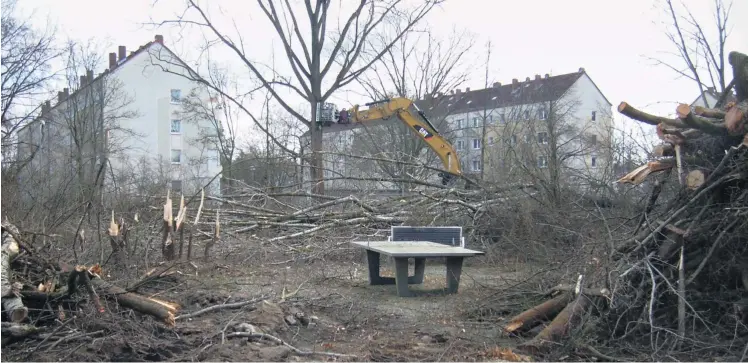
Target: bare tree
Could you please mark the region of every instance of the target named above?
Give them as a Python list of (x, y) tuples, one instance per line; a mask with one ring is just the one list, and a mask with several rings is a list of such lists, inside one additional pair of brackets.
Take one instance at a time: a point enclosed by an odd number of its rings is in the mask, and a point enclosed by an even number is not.
[(2, 120), (2, 145), (5, 164), (14, 148), (14, 138), (18, 129), (33, 119), (40, 109), (39, 99), (44, 99), (47, 94), (49, 82), (55, 78), (58, 74), (52, 70), (51, 62), (62, 54), (55, 44), (55, 29), (51, 27), (44, 29), (36, 29), (29, 24), (29, 20), (18, 17), (16, 10), (17, 0), (3, 0), (2, 5), (2, 32), (1, 36), (2, 48)]
[(83, 44), (69, 42), (66, 48), (66, 87), (58, 93), (55, 106), (48, 100), (43, 106), (39, 117), (19, 131), (19, 137), (27, 146), (19, 150), (20, 156), (31, 159), (22, 171), (21, 177), (23, 188), (32, 208), (40, 208), (58, 223), (65, 221), (73, 211), (79, 211), (82, 204), (86, 205), (87, 214), (101, 200), (105, 177), (110, 169), (110, 158), (122, 152), (127, 145), (127, 138), (138, 135), (121, 125), (121, 121), (138, 116), (138, 112), (131, 109), (132, 97), (127, 93), (119, 79), (108, 74), (94, 75), (93, 71), (103, 62), (94, 42)]
[[(231, 93), (230, 88), (235, 90), (236, 86), (229, 75), (228, 70), (220, 68), (215, 63), (208, 64), (207, 80), (222, 92), (217, 92), (209, 88), (205, 90), (207, 98), (195, 87), (187, 96), (182, 99), (181, 120), (176, 122), (184, 122), (197, 127), (207, 121), (210, 127), (201, 127), (197, 139), (193, 141), (203, 145), (203, 149), (211, 153), (211, 150), (217, 150), (218, 155), (207, 155), (207, 157), (216, 157), (220, 159), (222, 179), (220, 184), (224, 190), (230, 190), (233, 177), (232, 164), (237, 152), (238, 119), (241, 112), (225, 95)], [(202, 164), (202, 160), (196, 160)]]
[[(557, 204), (561, 202), (563, 191), (571, 186), (589, 187), (590, 182), (601, 169), (607, 167), (606, 160), (610, 159), (606, 153), (611, 136), (604, 107), (599, 107), (595, 114), (595, 120), (589, 121), (579, 116), (580, 100), (571, 88), (561, 97), (543, 101), (531, 100), (502, 108), (498, 114), (494, 111), (496, 123), (490, 127), (489, 138), (496, 138), (492, 145), (488, 145), (490, 152), (489, 158), (493, 163), (494, 178), (516, 178), (525, 182), (531, 182), (542, 189), (552, 203)], [(533, 80), (516, 85), (513, 92), (521, 99), (524, 92), (529, 97), (537, 97), (538, 93), (533, 93)]]
[[(323, 174), (321, 154), (322, 146), (322, 131), (316, 126), (317, 107), (338, 90), (353, 82), (384, 54), (407, 32), (443, 0), (426, 0), (413, 9), (403, 9), (402, 0), (377, 1), (371, 0), (361, 0), (346, 13), (347, 5), (354, 4), (341, 1), (337, 9), (341, 12), (330, 17), (330, 10), (336, 11), (332, 1), (320, 0), (306, 0), (303, 7), (294, 7), (289, 0), (277, 5), (272, 1), (257, 0), (258, 5), (271, 24), (282, 45), (294, 75), (282, 78), (267, 75), (259, 63), (251, 60), (244, 49), (244, 40), (241, 35), (230, 36), (213, 21), (205, 9), (192, 0), (188, 0), (186, 9), (178, 19), (164, 21), (160, 23), (196, 26), (216, 39), (210, 43), (220, 44), (232, 51), (284, 109), (306, 125), (310, 132), (312, 149), (311, 166), (315, 193), (324, 194)], [(405, 24), (389, 43), (377, 44), (376, 56), (366, 60), (361, 59), (362, 52), (372, 43), (368, 42), (370, 35), (388, 24), (386, 20), (397, 18)], [(291, 91), (308, 103), (311, 116), (305, 117), (292, 106), (288, 99), (275, 89), (276, 84)], [(337, 19), (344, 19), (342, 26), (335, 26)]]
[[(663, 8), (667, 16), (665, 35), (672, 44), (675, 50), (673, 55), (679, 59), (673, 62), (654, 59), (657, 64), (665, 66), (682, 76), (692, 80), (699, 86), (699, 94), (704, 94), (705, 88), (711, 88), (723, 94), (729, 88), (725, 73), (725, 64), (726, 56), (725, 45), (729, 35), (728, 24), (733, 3), (720, 0), (714, 0), (713, 24), (708, 24), (715, 29), (708, 29), (707, 25), (699, 21), (689, 8), (681, 2), (681, 8), (677, 8), (671, 0), (664, 0)], [(715, 107), (709, 104), (705, 98), (706, 107)]]

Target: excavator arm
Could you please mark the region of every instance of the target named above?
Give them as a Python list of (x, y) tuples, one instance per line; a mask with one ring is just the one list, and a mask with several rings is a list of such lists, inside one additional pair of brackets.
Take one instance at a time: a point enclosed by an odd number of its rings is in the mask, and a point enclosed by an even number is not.
[(444, 170), (441, 174), (443, 184), (450, 184), (456, 177), (463, 176), (458, 156), (453, 146), (443, 137), (420, 109), (408, 98), (393, 98), (365, 104), (368, 109), (360, 109), (358, 104), (354, 106), (347, 112), (347, 116), (336, 117), (338, 123), (366, 123), (389, 119), (394, 116), (400, 121), (408, 125), (408, 128), (424, 141), (439, 157), (444, 166)]

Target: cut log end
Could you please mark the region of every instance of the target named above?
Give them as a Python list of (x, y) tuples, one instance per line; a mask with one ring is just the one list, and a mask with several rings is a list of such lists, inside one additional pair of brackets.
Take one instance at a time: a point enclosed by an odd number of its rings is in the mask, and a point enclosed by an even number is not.
[(689, 114), (691, 113), (691, 109), (689, 105), (685, 104), (679, 104), (676, 108), (676, 112), (679, 118), (684, 119), (688, 118)]
[(618, 112), (620, 113), (624, 113), (624, 111), (630, 106), (625, 102), (621, 102), (618, 107)]
[(705, 181), (707, 176), (708, 176), (706, 172), (702, 170), (692, 170), (687, 174), (686, 181), (686, 187), (691, 190), (697, 189), (703, 185)]

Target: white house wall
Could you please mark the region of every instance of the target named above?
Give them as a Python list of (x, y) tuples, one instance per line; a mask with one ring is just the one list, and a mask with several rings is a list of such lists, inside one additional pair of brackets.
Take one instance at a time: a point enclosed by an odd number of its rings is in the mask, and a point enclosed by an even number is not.
[[(122, 67), (115, 70), (111, 75), (119, 79), (134, 100), (130, 107), (140, 113), (138, 117), (121, 121), (121, 127), (131, 130), (139, 136), (131, 137), (122, 132), (114, 132), (111, 137), (122, 139), (125, 151), (122, 155), (111, 158), (113, 169), (123, 171), (130, 169), (133, 162), (137, 163), (142, 158), (148, 159), (155, 168), (161, 162), (169, 166), (172, 180), (182, 180), (183, 186), (187, 187), (186, 182), (200, 182), (193, 179), (201, 179), (206, 182), (221, 171), (220, 163), (207, 161), (201, 163), (198, 171), (194, 165), (189, 165), (191, 161), (204, 159), (207, 154), (217, 154), (194, 140), (200, 137), (200, 127), (214, 128), (212, 122), (206, 120), (200, 124), (181, 122), (181, 133), (175, 134), (171, 133), (171, 119), (179, 119), (178, 114), (181, 110), (181, 104), (171, 102), (171, 89), (180, 89), (182, 97), (186, 97), (197, 84), (180, 75), (163, 72), (159, 65), (174, 72), (185, 73), (184, 69), (170, 63), (178, 60), (168, 60), (169, 53), (159, 44), (153, 44), (150, 49), (139, 53)], [(182, 150), (182, 160), (178, 165), (171, 162), (172, 149)], [(200, 97), (207, 101), (207, 93), (203, 91)], [(215, 146), (209, 149), (215, 150)]]

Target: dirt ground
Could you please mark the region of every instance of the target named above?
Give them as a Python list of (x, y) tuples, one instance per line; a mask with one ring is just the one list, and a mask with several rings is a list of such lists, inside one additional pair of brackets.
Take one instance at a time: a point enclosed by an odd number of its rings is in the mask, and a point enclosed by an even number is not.
[[(395, 285), (369, 286), (364, 252), (352, 249), (335, 258), (295, 261), (289, 256), (280, 254), (218, 257), (208, 263), (197, 262), (198, 270), (189, 266), (149, 287), (142, 289), (142, 293), (178, 302), (182, 305), (180, 314), (186, 314), (214, 305), (262, 298), (267, 301), (237, 309), (220, 310), (189, 319), (178, 319), (173, 329), (144, 316), (132, 316), (133, 321), (148, 322), (151, 328), (106, 335), (88, 341), (63, 344), (47, 352), (38, 352), (26, 359), (13, 355), (11, 360), (150, 361), (313, 361), (327, 360), (348, 361), (462, 361), (511, 360), (500, 347), (512, 347), (520, 341), (499, 336), (501, 321), (522, 307), (498, 311), (491, 302), (501, 288), (511, 285), (529, 272), (504, 265), (497, 268), (475, 258), (466, 260), (458, 293), (449, 295), (440, 292), (446, 285), (444, 261), (428, 260), (424, 285), (411, 285), (417, 296), (404, 298), (396, 296)], [(349, 357), (294, 354), (290, 348), (271, 343), (226, 336), (239, 328), (241, 323), (247, 323), (303, 351), (330, 352), (353, 355)], [(382, 275), (392, 276), (393, 262), (382, 259)]]

